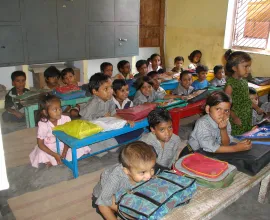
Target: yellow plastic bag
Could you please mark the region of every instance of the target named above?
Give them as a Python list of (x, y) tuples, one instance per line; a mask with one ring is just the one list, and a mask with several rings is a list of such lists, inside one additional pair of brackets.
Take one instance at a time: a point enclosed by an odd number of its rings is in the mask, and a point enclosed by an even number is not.
[(93, 135), (102, 131), (103, 129), (103, 128), (99, 126), (88, 121), (82, 120), (74, 120), (61, 125), (59, 125), (53, 128), (54, 131), (62, 131), (66, 133), (68, 135), (78, 139), (82, 139), (89, 136)]

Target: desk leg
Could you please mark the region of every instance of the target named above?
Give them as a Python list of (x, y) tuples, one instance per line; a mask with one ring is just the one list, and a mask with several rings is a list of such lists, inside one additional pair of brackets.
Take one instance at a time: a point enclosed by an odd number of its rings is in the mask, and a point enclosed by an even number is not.
[(30, 128), (36, 127), (35, 126), (35, 121), (34, 110), (31, 105), (28, 110), (29, 120), (29, 124)]
[(29, 116), (29, 112), (27, 107), (24, 107), (24, 111), (25, 117), (27, 128), (30, 128)]
[(72, 162), (73, 170), (72, 168), (74, 178), (77, 178), (78, 176), (78, 165), (77, 154), (77, 150), (76, 148), (72, 148)]
[(261, 182), (261, 184), (258, 198), (258, 202), (262, 204), (266, 203), (267, 198), (266, 198), (268, 191), (269, 193), (270, 181), (270, 174), (264, 178)]

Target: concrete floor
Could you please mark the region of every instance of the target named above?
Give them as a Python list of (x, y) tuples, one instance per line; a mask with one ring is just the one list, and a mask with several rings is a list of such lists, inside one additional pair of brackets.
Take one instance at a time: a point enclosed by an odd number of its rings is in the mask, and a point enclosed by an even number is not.
[[(15, 218), (8, 206), (7, 199), (24, 194), (24, 193), (34, 191), (60, 182), (66, 180), (72, 179), (73, 177), (69, 169), (63, 165), (60, 166), (47, 168), (46, 166), (42, 166), (38, 169), (32, 167), (28, 164), (23, 166), (8, 169), (7, 172), (10, 185), (9, 189), (4, 191), (0, 191), (0, 219), (9, 220), (14, 220)], [(270, 203), (263, 205), (257, 202), (257, 198), (259, 187), (259, 185), (247, 193), (234, 203), (222, 212), (213, 218), (213, 220), (242, 220), (246, 219), (255, 220), (270, 220)], [(114, 164), (118, 161), (118, 153), (109, 153), (101, 158), (97, 157), (94, 157), (83, 160), (79, 162), (79, 168), (80, 176)], [(8, 134), (8, 128), (6, 128), (6, 131)]]

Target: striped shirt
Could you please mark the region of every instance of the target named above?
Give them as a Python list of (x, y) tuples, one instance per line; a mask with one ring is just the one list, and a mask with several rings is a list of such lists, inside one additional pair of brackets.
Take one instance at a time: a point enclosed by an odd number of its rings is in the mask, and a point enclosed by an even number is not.
[(186, 89), (180, 84), (182, 83), (179, 83), (177, 88), (172, 91), (174, 92), (171, 92), (175, 95), (181, 95), (179, 96), (183, 95), (187, 96), (187, 95), (191, 94), (194, 89), (191, 85), (188, 89)]
[(117, 164), (113, 166), (104, 170), (104, 171), (101, 175), (100, 181), (98, 183), (94, 188), (93, 191), (93, 195), (97, 198), (96, 205), (111, 206), (112, 204), (112, 199), (115, 194), (122, 189), (130, 189), (133, 187), (129, 180), (128, 176), (124, 173), (122, 164)]
[(165, 143), (164, 148), (162, 147), (160, 142), (152, 132), (149, 133), (145, 134), (141, 137), (141, 139), (140, 140), (154, 147), (155, 150), (158, 156), (157, 155), (157, 159), (156, 163), (162, 166), (166, 167), (171, 168), (172, 164), (179, 158), (175, 158), (178, 156), (178, 152), (180, 152), (180, 145), (181, 141), (178, 135), (172, 134), (172, 135), (171, 139), (167, 142)]
[[(199, 150), (200, 148), (208, 152), (216, 152), (219, 148), (221, 145), (221, 140), (220, 129), (218, 128), (218, 124), (211, 118), (209, 114), (205, 115), (196, 121), (195, 127), (191, 134), (188, 142), (191, 147), (195, 151)], [(228, 120), (227, 130), (230, 140), (231, 143), (233, 139), (234, 138), (230, 135), (231, 133), (231, 126), (229, 121)]]

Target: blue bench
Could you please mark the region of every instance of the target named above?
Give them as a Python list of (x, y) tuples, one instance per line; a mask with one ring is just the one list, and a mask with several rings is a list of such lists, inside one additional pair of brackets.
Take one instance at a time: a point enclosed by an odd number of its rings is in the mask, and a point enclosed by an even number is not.
[[(98, 154), (115, 148), (119, 147), (120, 145), (112, 146), (97, 152), (87, 154), (77, 159), (77, 155), (76, 150), (83, 147), (115, 137), (124, 134), (140, 129), (144, 128), (145, 130), (148, 126), (148, 122), (147, 119), (145, 119), (135, 123), (134, 127), (129, 127), (131, 126), (127, 125), (120, 129), (105, 132), (101, 132), (83, 139), (77, 139), (72, 137), (61, 131), (53, 131), (53, 134), (56, 136), (57, 152), (60, 156), (60, 148), (59, 141), (63, 142), (64, 143), (70, 147), (72, 152), (72, 161), (68, 161), (65, 159), (62, 160), (65, 165), (72, 170), (74, 178), (77, 178), (79, 174), (78, 173), (78, 161)], [(131, 140), (121, 144), (122, 145), (133, 141), (137, 139), (132, 139), (134, 140)]]

